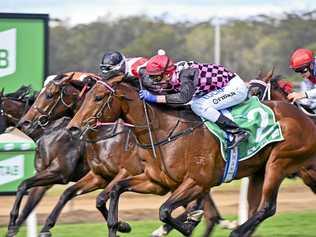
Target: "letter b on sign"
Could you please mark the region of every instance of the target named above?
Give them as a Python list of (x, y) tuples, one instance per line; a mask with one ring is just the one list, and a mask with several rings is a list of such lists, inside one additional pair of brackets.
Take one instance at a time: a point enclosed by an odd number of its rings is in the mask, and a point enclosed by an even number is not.
[(9, 54), (8, 50), (4, 49), (0, 49), (0, 68), (3, 69), (8, 67), (9, 65)]
[(0, 48), (0, 78), (6, 76), (13, 74), (16, 70), (16, 30), (15, 28), (0, 32), (0, 43), (1, 41)]

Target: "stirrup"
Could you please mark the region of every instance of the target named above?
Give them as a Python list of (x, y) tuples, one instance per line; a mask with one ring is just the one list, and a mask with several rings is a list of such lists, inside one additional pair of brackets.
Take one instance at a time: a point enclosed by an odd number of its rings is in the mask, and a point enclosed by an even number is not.
[(227, 144), (227, 149), (232, 149), (238, 145), (238, 144), (247, 139), (248, 139), (249, 135), (250, 134), (246, 131), (242, 131), (241, 133), (234, 134), (230, 134), (233, 136), (233, 140), (230, 143), (232, 144), (228, 145)]

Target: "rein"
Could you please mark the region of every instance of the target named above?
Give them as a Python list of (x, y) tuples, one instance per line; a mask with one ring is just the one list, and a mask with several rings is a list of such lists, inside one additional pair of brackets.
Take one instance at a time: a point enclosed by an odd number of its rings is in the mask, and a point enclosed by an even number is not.
[(31, 126), (32, 128), (34, 124), (38, 123), (39, 126), (43, 128), (47, 126), (51, 117), (51, 115), (59, 103), (60, 102), (67, 108), (72, 108), (76, 103), (77, 102), (72, 102), (69, 104), (67, 104), (64, 98), (64, 96), (67, 94), (63, 91), (65, 91), (65, 87), (63, 86), (61, 86), (60, 95), (59, 93), (58, 97), (52, 106), (46, 111), (42, 110), (42, 109), (35, 105), (34, 108), (36, 110), (41, 114), (36, 120), (32, 122), (32, 126)]
[[(265, 86), (264, 94), (260, 100), (263, 101), (267, 94), (268, 96), (268, 100), (271, 100), (271, 84), (273, 83), (278, 83), (277, 81), (273, 81), (272, 83), (270, 81), (267, 83), (264, 82), (259, 80), (252, 80), (248, 83), (257, 83), (261, 85)], [(293, 104), (296, 106), (304, 113), (308, 116), (314, 119), (316, 118), (316, 114), (311, 113), (306, 110), (299, 102), (294, 102), (294, 101), (290, 103)], [(287, 97), (288, 93), (285, 91), (278, 85), (276, 88), (278, 90), (286, 97)]]
[(163, 139), (152, 144), (144, 144), (140, 143), (135, 135), (136, 134), (133, 134), (136, 141), (137, 145), (145, 149), (152, 149), (152, 145), (157, 146), (164, 145), (174, 141), (179, 138), (183, 136), (188, 135), (194, 131), (196, 129), (202, 126), (204, 123), (203, 121), (198, 123), (196, 126), (190, 127), (182, 130), (176, 133), (174, 133), (174, 132), (178, 126), (182, 121), (178, 120), (175, 126), (171, 131), (167, 137)]
[(23, 110), (22, 115), (26, 113), (29, 108), (30, 102), (30, 97), (27, 97), (26, 100), (24, 95), (23, 100), (17, 100), (16, 98), (6, 97), (1, 98), (1, 112), (0, 110), (1, 115), (2, 115), (9, 118), (10, 119), (14, 120), (16, 123), (16, 125), (9, 130), (6, 131), (9, 132), (13, 130), (19, 126), (19, 124), (20, 118), (17, 118), (10, 114), (5, 111), (3, 104), (4, 103), (3, 98), (5, 99), (18, 101), (19, 102), (24, 103), (24, 107)]
[[(123, 122), (109, 122), (103, 123), (98, 121), (98, 120), (102, 115), (106, 106), (110, 109), (110, 105), (109, 104), (111, 101), (113, 96), (115, 96), (115, 90), (107, 83), (103, 81), (97, 81), (97, 83), (99, 83), (106, 87), (111, 93), (107, 100), (98, 111), (97, 110), (96, 116), (88, 118), (85, 122), (88, 124), (88, 128), (84, 129), (84, 133), (90, 129), (94, 129), (100, 126), (107, 126), (117, 124), (122, 124), (125, 126), (133, 128), (148, 128), (149, 124), (153, 124), (150, 120), (146, 125), (135, 125)], [(186, 122), (178, 120), (175, 126), (170, 132), (167, 137), (157, 142), (153, 142), (152, 138), (150, 144), (144, 144), (140, 143), (135, 135), (134, 133), (134, 135), (137, 145), (143, 148), (147, 149), (152, 148), (150, 149), (154, 149), (155, 146), (164, 145), (173, 141), (182, 136), (183, 136), (187, 135), (191, 133), (197, 128), (203, 125), (204, 123), (203, 121), (199, 122), (196, 126), (190, 127), (176, 133), (174, 133), (174, 132), (180, 123), (180, 122), (184, 123)], [(93, 126), (94, 127), (90, 126), (88, 122), (94, 120), (92, 119), (97, 119), (97, 123)]]
[[(115, 132), (118, 124), (120, 124), (120, 122), (115, 122), (117, 123), (110, 123), (103, 126), (110, 126), (108, 127), (112, 129), (108, 129), (111, 131), (106, 131), (105, 133), (106, 135), (96, 139), (88, 139), (84, 137), (82, 137), (82, 140), (89, 143), (97, 143), (97, 142), (106, 140), (117, 136), (121, 134), (129, 133), (130, 131), (130, 129), (129, 128), (119, 132)], [(92, 128), (88, 128), (86, 131), (86, 132), (90, 130), (96, 131), (96, 129)], [(111, 134), (108, 134), (108, 132), (111, 132)], [(127, 141), (128, 143), (128, 140)]]

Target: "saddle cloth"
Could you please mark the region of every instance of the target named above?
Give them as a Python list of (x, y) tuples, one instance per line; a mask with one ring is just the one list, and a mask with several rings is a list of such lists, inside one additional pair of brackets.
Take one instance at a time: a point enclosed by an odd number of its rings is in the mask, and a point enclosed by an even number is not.
[[(257, 97), (254, 96), (249, 99), (238, 105), (232, 107), (228, 109), (221, 111), (224, 115), (231, 119), (237, 124), (241, 127), (247, 130), (250, 134), (249, 138), (245, 141), (241, 142), (238, 146), (238, 160), (240, 161), (245, 160), (253, 156), (268, 144), (275, 142), (284, 140), (280, 126), (279, 122), (276, 121), (273, 111), (267, 106), (261, 103)], [(226, 150), (227, 144), (228, 134), (217, 126), (216, 124), (208, 121), (206, 121), (205, 124), (210, 131), (220, 140), (222, 156), (226, 162), (228, 153), (230, 152)]]

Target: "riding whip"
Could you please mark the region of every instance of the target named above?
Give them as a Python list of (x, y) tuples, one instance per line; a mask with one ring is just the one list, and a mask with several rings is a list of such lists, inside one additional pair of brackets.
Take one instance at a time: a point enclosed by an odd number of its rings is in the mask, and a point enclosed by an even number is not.
[[(146, 103), (144, 99), (142, 99), (145, 115), (147, 125), (149, 134), (150, 142), (152, 147), (154, 159), (157, 159), (157, 157), (154, 144), (152, 134), (151, 128), (150, 126), (148, 113)], [(140, 89), (143, 90), (142, 79), (139, 79), (140, 85)]]

